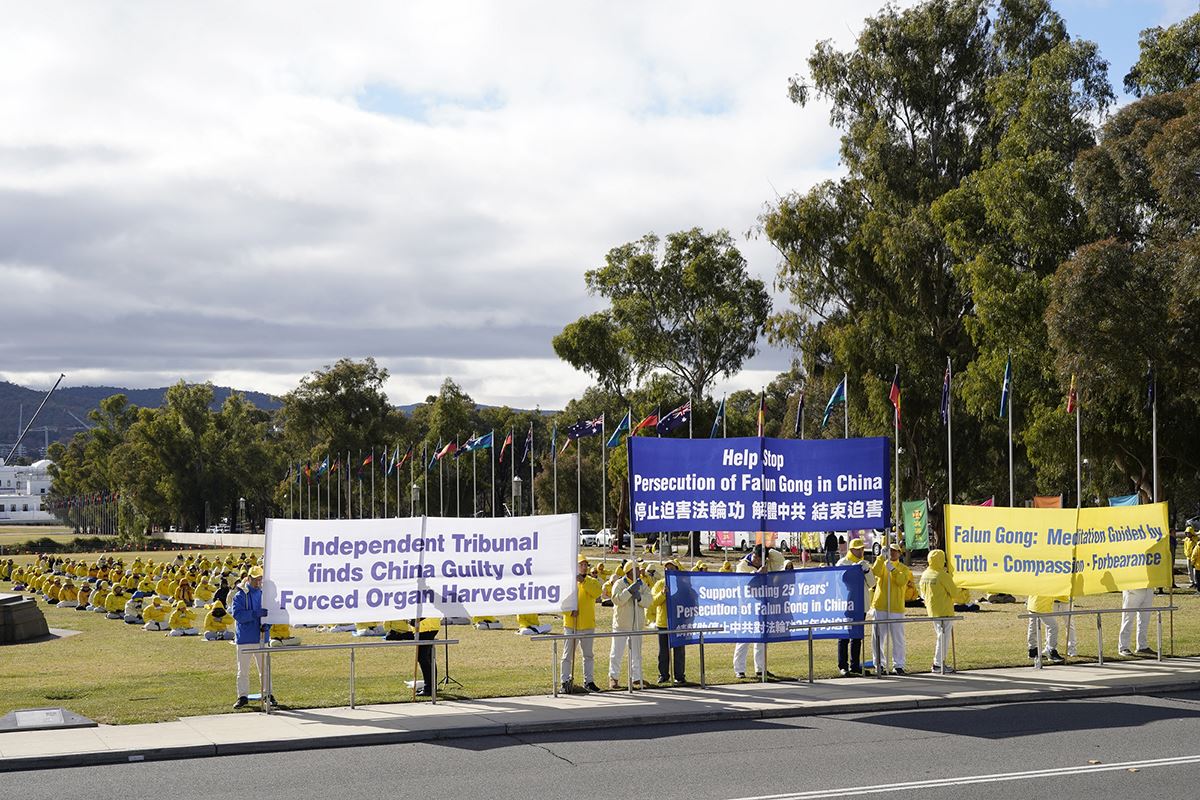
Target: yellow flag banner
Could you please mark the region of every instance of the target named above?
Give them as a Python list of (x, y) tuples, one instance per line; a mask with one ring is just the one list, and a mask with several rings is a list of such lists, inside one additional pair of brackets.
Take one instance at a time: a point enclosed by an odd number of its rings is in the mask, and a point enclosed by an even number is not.
[(1137, 506), (1078, 509), (1034, 509), (948, 505), (945, 510), (946, 550), (956, 584), (976, 591), (1062, 597), (1168, 585), (1171, 570), (1166, 503)]

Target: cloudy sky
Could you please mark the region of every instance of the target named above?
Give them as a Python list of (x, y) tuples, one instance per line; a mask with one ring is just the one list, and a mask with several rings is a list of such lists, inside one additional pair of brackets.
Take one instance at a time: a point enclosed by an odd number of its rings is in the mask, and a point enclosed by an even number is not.
[[(786, 84), (818, 40), (829, 38), (846, 47), (879, 2), (413, 3), (312, 4), (265, 3), (97, 2), (9, 4), (0, 60), (0, 289), (3, 299), (1, 378), (44, 389), (63, 371), (69, 385), (163, 386), (183, 378), (278, 393), (336, 358), (373, 356), (390, 371), (389, 396), (397, 404), (419, 401), (451, 376), (480, 402), (555, 409), (584, 389), (589, 380), (555, 358), (549, 341), (567, 322), (602, 306), (584, 290), (583, 271), (601, 264), (606, 250), (650, 232), (726, 228), (738, 236), (752, 272), (771, 285), (776, 259), (766, 243), (744, 237), (768, 200), (838, 173), (837, 138), (820, 103), (801, 110), (787, 101)], [(1072, 33), (1099, 41), (1116, 85), (1136, 57), (1137, 30), (1179, 20), (1197, 7), (1182, 0), (1059, 0)], [(768, 349), (720, 389), (756, 387), (788, 365), (790, 353)]]

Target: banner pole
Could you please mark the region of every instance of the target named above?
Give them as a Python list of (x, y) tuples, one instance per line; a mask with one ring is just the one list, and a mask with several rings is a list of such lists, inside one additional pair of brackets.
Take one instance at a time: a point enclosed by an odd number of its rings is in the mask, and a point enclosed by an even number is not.
[(893, 518), (898, 542), (901, 534), (900, 477), (899, 468), (899, 407), (894, 408), (894, 478), (895, 506), (893, 512)]
[(848, 371), (844, 375), (843, 385), (844, 389), (844, 438), (849, 439), (849, 414)]
[(601, 419), (602, 425), (601, 436), (599, 441), (601, 453), (602, 489), (600, 500), (602, 515), (602, 524), (601, 529), (606, 528), (607, 496), (606, 455), (607, 444), (606, 431), (606, 414), (602, 412)]

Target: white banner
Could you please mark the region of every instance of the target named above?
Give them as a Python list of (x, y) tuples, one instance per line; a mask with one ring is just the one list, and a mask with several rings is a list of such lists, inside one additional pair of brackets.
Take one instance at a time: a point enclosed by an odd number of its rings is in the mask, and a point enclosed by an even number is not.
[(506, 518), (405, 518), (350, 520), (267, 520), (264, 559), (263, 605), (269, 612), (265, 621), (274, 624), (332, 624), (450, 616), (509, 615), (524, 613), (558, 613), (576, 608), (576, 568), (579, 536), (577, 514)]

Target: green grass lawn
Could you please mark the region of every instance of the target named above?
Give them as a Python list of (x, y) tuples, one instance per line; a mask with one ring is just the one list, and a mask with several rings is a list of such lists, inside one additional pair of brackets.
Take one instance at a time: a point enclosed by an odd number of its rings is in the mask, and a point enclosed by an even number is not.
[[(234, 698), (234, 647), (228, 642), (205, 642), (195, 637), (171, 638), (98, 615), (43, 606), (49, 626), (82, 631), (77, 635), (49, 642), (0, 647), (0, 715), (19, 708), (61, 705), (100, 722), (120, 724), (168, 720), (183, 716), (229, 712)], [(450, 626), (450, 636), (463, 642), (450, 648), (451, 675), (464, 685), (445, 696), (476, 698), (549, 693), (551, 644), (532, 642), (514, 632), (515, 619), (505, 617), (506, 631), (477, 631), (467, 626)], [(1023, 603), (989, 606), (959, 622), (955, 632), (959, 669), (1027, 665)], [(288, 707), (344, 706), (348, 701), (349, 651), (339, 651), (281, 656), (272, 660), (276, 695)], [(411, 697), (404, 682), (414, 676), (414, 651), (403, 647), (358, 652), (356, 701), (360, 704), (395, 702)], [(1174, 615), (1174, 652), (1178, 655), (1200, 655), (1200, 598), (1190, 591), (1174, 596), (1182, 610)], [(769, 670), (782, 677), (807, 678), (807, 643), (769, 645)], [(908, 666), (911, 672), (930, 668), (933, 636), (929, 625), (908, 625)], [(733, 683), (732, 645), (706, 646), (707, 676), (712, 683)], [(833, 641), (819, 641), (814, 646), (817, 678), (836, 674), (836, 647)], [(1096, 659), (1095, 617), (1078, 619), (1080, 661)], [(357, 641), (348, 634), (330, 634), (299, 628), (293, 630), (307, 644)], [(1118, 615), (1106, 615), (1104, 622), (1105, 655), (1115, 658)], [(656, 678), (656, 639), (648, 636), (643, 644), (644, 676)], [(597, 683), (607, 684), (608, 642), (596, 641)], [(1119, 607), (1120, 594), (1084, 598), (1076, 608)], [(697, 649), (687, 648), (689, 678), (698, 679)], [(609, 629), (609, 609), (597, 609), (600, 628)], [(147, 554), (160, 561), (172, 555), (160, 552)], [(1164, 643), (1170, 628), (1164, 615)], [(561, 619), (554, 617), (555, 631), (561, 630)], [(445, 653), (438, 647), (439, 670)], [(909, 615), (923, 615), (923, 610), (909, 609)]]

